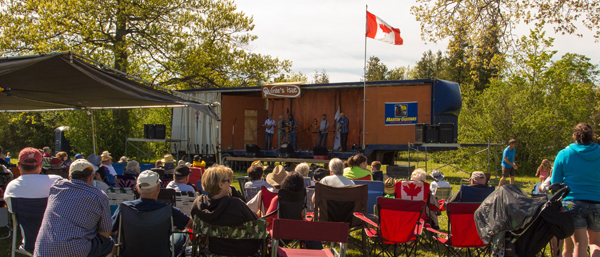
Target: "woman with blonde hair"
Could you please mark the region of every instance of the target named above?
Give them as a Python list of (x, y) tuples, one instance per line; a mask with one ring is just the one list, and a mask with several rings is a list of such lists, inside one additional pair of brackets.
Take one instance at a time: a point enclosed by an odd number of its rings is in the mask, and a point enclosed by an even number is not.
[(540, 180), (542, 183), (549, 177), (551, 177), (552, 171), (552, 167), (548, 159), (544, 159), (541, 164), (538, 168), (536, 173), (535, 176), (539, 176)]
[[(202, 178), (202, 185), (207, 194), (199, 197), (193, 202), (191, 213), (192, 217), (198, 217), (199, 219), (212, 225), (235, 227), (241, 225), (246, 222), (259, 219), (246, 205), (241, 199), (230, 196), (231, 190), (231, 180), (227, 167), (220, 165), (216, 165), (207, 169)], [(209, 250), (212, 254), (232, 256), (250, 256), (256, 253), (260, 247), (262, 241), (253, 239), (243, 240), (235, 240), (211, 237), (209, 239)]]

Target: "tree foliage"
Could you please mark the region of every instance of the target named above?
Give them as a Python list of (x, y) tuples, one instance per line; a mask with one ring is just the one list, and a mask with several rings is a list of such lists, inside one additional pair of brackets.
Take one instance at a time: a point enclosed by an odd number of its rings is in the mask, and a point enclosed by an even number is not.
[(329, 82), (329, 75), (327, 74), (325, 69), (324, 69), (320, 72), (317, 70), (316, 70), (314, 75), (313, 76), (313, 84), (328, 84)]
[[(592, 64), (587, 57), (571, 53), (566, 54), (556, 61), (551, 61), (556, 52), (548, 50), (552, 45), (552, 39), (546, 38), (543, 32), (538, 29), (532, 31), (528, 37), (523, 37), (517, 41), (518, 54), (511, 56), (514, 68), (507, 72), (504, 79), (493, 79), (487, 90), (463, 89), (464, 102), (459, 119), (459, 142), (506, 142), (512, 138), (518, 139), (516, 160), (520, 168), (517, 172), (533, 174), (543, 158), (553, 159), (557, 153), (571, 142), (572, 129), (579, 122), (591, 122), (597, 129), (598, 121), (598, 108), (596, 104), (599, 98), (597, 82), (599, 72), (597, 66)], [(485, 163), (484, 159), (471, 159), (468, 163)]]

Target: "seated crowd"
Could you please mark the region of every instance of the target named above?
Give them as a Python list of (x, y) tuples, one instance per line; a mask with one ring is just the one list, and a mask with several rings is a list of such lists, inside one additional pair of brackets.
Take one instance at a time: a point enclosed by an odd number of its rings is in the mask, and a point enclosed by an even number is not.
[[(18, 165), (22, 175), (8, 184), (4, 196), (10, 210), (11, 198), (47, 198), (48, 203), (33, 251), (33, 256), (105, 256), (113, 252), (121, 222), (121, 208), (126, 207), (139, 212), (149, 212), (163, 208), (168, 204), (157, 201), (162, 181), (170, 181), (165, 187), (180, 192), (205, 192), (193, 201), (190, 216), (176, 207), (171, 206), (174, 227), (178, 230), (192, 229), (195, 217), (211, 225), (226, 226), (236, 226), (266, 216), (269, 230), (276, 215), (267, 216), (278, 210), (278, 196), (272, 199), (268, 209), (261, 209), (261, 191), (248, 200), (232, 185), (234, 177), (233, 171), (225, 166), (215, 165), (207, 169), (202, 175), (200, 191), (190, 183), (191, 163), (176, 164), (172, 155), (166, 155), (154, 168), (141, 172), (139, 162), (122, 157), (119, 162), (124, 164), (123, 176), (132, 176), (136, 181), (135, 189), (139, 194), (139, 199), (125, 202), (111, 215), (109, 200), (105, 192), (118, 180), (110, 154), (106, 151), (99, 156), (91, 155), (84, 159), (81, 154), (75, 155), (75, 161), (71, 161), (63, 151), (52, 157), (49, 152), (27, 147), (20, 152)], [(345, 163), (337, 158), (331, 159), (325, 168), (311, 167), (305, 163), (298, 164), (291, 172), (279, 164), (265, 177), (265, 168), (259, 160), (247, 169), (248, 179), (241, 190), (264, 187), (274, 193), (284, 189), (292, 193), (304, 191), (318, 183), (334, 187), (354, 186), (356, 180), (384, 180), (380, 162), (373, 162), (371, 170), (367, 170), (367, 157), (358, 153)], [(237, 241), (210, 237), (208, 243), (209, 250), (231, 255), (250, 255), (261, 247), (258, 240)], [(173, 251), (177, 255), (184, 252), (187, 239), (186, 234), (179, 233), (172, 239)], [(434, 179), (432, 190), (449, 186), (440, 171), (436, 170), (431, 175)], [(473, 172), (470, 183), (474, 186), (485, 184), (485, 176), (480, 172)], [(427, 174), (423, 169), (416, 169), (410, 179), (425, 183)], [(306, 247), (312, 249), (323, 249), (320, 242), (303, 241)], [(438, 228), (437, 214), (430, 210), (426, 213), (433, 222), (432, 227)], [(434, 196), (428, 195), (431, 206), (440, 207)], [(198, 159), (195, 159), (193, 166), (206, 165)], [(65, 170), (67, 175), (58, 173), (53, 170)], [(460, 196), (456, 196), (449, 201), (460, 201)], [(45, 157), (50, 165), (45, 168)], [(308, 179), (311, 172), (313, 179)], [(316, 201), (313, 194), (312, 202)]]

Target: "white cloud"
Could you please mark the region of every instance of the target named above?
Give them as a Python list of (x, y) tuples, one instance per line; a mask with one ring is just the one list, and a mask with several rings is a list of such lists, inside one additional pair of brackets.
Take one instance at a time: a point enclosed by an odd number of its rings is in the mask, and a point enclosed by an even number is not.
[[(410, 13), (410, 7), (416, 3), (411, 0), (400, 1), (382, 0), (375, 1), (337, 0), (309, 0), (297, 1), (265, 0), (243, 0), (235, 2), (239, 10), (254, 18), (255, 29), (251, 33), (260, 37), (251, 44), (250, 49), (255, 52), (293, 61), (292, 69), (307, 74), (310, 79), (316, 70), (327, 70), (331, 82), (354, 82), (359, 80), (363, 72), (365, 49), (365, 3), (369, 5), (369, 11), (400, 30), (405, 45), (397, 46), (370, 39), (367, 42), (367, 57), (376, 56), (389, 68), (401, 66), (415, 65), (425, 51), (430, 49), (435, 52), (446, 49), (448, 39), (437, 43), (426, 43), (420, 39), (420, 25)], [(590, 33), (585, 37), (555, 35), (549, 28), (546, 36), (557, 38), (554, 45), (559, 57), (568, 52), (582, 54), (592, 58), (592, 63), (599, 64), (600, 52)], [(584, 28), (580, 28), (582, 33), (590, 32)]]

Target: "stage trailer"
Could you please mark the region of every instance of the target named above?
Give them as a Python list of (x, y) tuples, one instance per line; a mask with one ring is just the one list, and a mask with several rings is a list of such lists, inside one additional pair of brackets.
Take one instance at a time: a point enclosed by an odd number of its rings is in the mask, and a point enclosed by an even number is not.
[[(187, 90), (180, 92), (212, 102), (221, 102), (217, 112), (221, 119), (213, 131), (211, 122), (218, 122), (190, 108), (173, 108), (172, 138), (187, 138), (186, 145), (176, 146), (172, 143), (174, 149), (188, 149), (189, 153), (197, 154), (204, 152), (207, 145), (210, 152), (220, 152), (235, 156), (244, 156), (246, 144), (255, 144), (264, 150), (265, 142), (265, 128), (261, 127), (270, 113), (277, 122), (282, 114), (286, 120), (288, 114), (293, 114), (299, 126), (297, 130), (298, 151), (301, 157), (312, 157), (312, 148), (317, 145), (318, 134), (313, 133), (316, 127), (315, 122), (320, 122), (322, 115), (326, 114), (331, 125), (327, 145), (328, 150), (333, 150), (336, 129), (334, 118), (339, 109), (350, 120), (347, 153), (334, 152), (330, 155), (343, 158), (352, 155), (351, 148), (361, 148), (363, 135), (365, 146), (364, 152), (371, 160), (378, 160), (389, 163), (398, 150), (406, 150), (409, 142), (415, 143), (415, 125), (420, 123), (429, 124), (450, 123), (454, 124), (454, 143), (457, 136), (457, 123), (462, 101), (460, 89), (458, 83), (435, 79), (424, 80), (386, 81), (366, 82), (365, 131), (363, 131), (363, 82), (319, 84), (315, 85), (298, 85), (301, 93), (295, 98), (279, 98), (275, 96), (265, 96), (264, 87), (251, 87)], [(273, 138), (273, 148), (278, 147), (277, 131)], [(266, 150), (264, 154), (272, 156), (277, 155)]]

